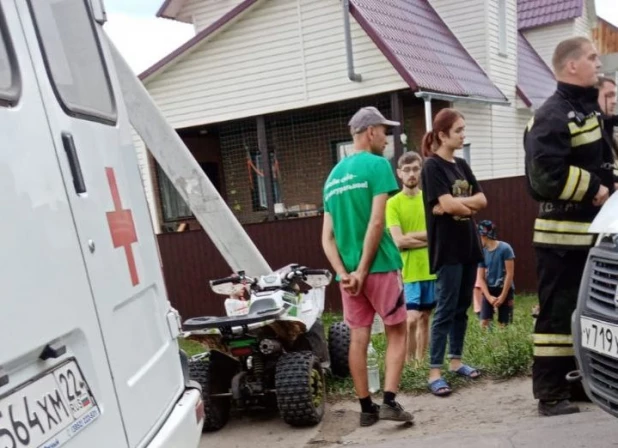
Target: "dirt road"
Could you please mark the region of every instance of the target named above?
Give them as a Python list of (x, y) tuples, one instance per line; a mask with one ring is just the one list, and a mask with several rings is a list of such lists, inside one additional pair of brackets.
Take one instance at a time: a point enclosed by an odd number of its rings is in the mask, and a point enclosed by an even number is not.
[[(505, 382), (483, 381), (476, 385), (460, 389), (447, 398), (440, 398), (427, 394), (416, 396), (399, 396), (401, 403), (415, 414), (415, 424), (411, 427), (389, 422), (381, 422), (369, 428), (359, 428), (358, 402), (348, 401), (328, 405), (326, 415), (321, 425), (308, 429), (294, 429), (281, 422), (276, 415), (235, 417), (224, 429), (216, 433), (204, 435), (200, 448), (224, 446), (228, 448), (250, 448), (327, 447), (339, 445), (379, 446), (400, 446), (403, 438), (410, 443), (433, 439), (437, 436), (458, 439), (481, 434), (500, 434), (501, 430), (510, 430), (515, 427), (527, 429), (548, 424), (549, 419), (538, 419), (536, 412), (536, 402), (532, 399), (530, 379), (524, 378)], [(582, 416), (570, 416), (574, 420), (594, 417), (594, 421), (607, 420), (613, 424), (613, 420), (590, 404), (582, 404)], [(495, 446), (513, 446), (509, 443)]]

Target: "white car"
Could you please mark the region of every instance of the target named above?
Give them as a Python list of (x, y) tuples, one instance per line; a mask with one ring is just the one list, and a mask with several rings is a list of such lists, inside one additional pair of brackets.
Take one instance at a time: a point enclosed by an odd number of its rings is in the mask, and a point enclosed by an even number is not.
[(614, 416), (618, 416), (618, 195), (613, 194), (605, 204), (591, 225), (589, 231), (599, 235), (595, 246), (590, 250), (579, 293), (578, 304), (572, 320), (572, 328), (574, 347), (580, 374), (573, 379), (581, 379), (588, 396), (603, 409)]

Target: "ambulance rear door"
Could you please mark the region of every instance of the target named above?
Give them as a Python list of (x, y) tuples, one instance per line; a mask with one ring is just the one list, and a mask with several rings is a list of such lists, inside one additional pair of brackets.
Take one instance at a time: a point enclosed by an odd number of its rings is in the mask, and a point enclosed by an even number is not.
[(95, 22), (90, 3), (86, 0), (25, 0), (19, 3), (21, 17), (45, 106), (89, 277), (123, 419), (131, 447), (138, 446), (151, 437), (167, 416), (184, 389), (184, 383), (176, 338), (179, 329), (173, 325), (160, 267), (157, 248), (126, 112), (101, 24)]

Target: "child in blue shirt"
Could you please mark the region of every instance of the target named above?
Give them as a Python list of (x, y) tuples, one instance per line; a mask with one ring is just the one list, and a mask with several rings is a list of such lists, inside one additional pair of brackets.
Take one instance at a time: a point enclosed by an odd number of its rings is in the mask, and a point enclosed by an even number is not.
[(515, 257), (512, 247), (507, 243), (497, 239), (495, 224), (489, 220), (484, 220), (477, 225), (483, 248), (483, 261), (479, 263), (477, 281), (483, 295), (480, 318), (482, 327), (487, 328), (493, 320), (494, 312), (498, 311), (498, 321), (501, 326), (505, 326), (512, 322), (513, 314), (514, 284), (514, 261)]

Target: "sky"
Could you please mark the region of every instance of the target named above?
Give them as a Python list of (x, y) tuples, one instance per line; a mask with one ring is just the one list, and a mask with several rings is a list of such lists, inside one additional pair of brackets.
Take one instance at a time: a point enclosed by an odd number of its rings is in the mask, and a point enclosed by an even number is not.
[[(139, 74), (195, 35), (193, 26), (172, 20), (159, 18), (154, 15), (164, 0), (104, 0), (108, 17), (108, 21), (104, 27), (109, 36), (135, 72)], [(595, 0), (597, 14), (614, 25), (618, 26), (618, 0)]]

